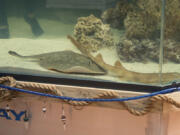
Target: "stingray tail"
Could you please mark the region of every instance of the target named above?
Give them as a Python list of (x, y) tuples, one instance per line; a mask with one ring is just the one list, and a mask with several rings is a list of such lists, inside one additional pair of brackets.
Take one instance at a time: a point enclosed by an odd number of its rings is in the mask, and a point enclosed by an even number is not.
[(37, 59), (32, 56), (23, 56), (13, 51), (9, 51), (8, 53), (13, 56), (24, 59), (27, 59), (32, 61), (36, 61)]
[(19, 57), (20, 58), (24, 58), (24, 56), (20, 55), (17, 53), (13, 51), (9, 51), (8, 53), (13, 56)]

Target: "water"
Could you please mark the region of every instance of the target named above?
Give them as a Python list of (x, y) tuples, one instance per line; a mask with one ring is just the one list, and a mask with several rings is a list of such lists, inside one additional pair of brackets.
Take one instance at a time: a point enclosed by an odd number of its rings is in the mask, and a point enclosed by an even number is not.
[[(164, 49), (164, 53), (162, 69), (162, 75), (159, 79), (159, 52), (160, 47), (161, 1), (154, 0), (151, 2), (147, 0), (129, 1), (130, 2), (113, 0), (101, 1), (89, 1), (85, 0), (80, 2), (71, 0), (60, 1), (54, 0), (38, 0), (34, 1), (22, 0), (18, 0), (14, 1), (10, 0), (0, 0), (0, 4), (2, 7), (0, 11), (0, 39), (1, 53), (0, 57), (1, 61), (0, 66), (0, 72), (35, 75), (46, 76), (56, 76), (83, 77), (91, 79), (100, 79), (121, 82), (133, 83), (152, 84), (160, 85), (161, 78), (164, 85), (176, 80), (180, 80), (180, 64), (180, 49), (178, 35), (180, 31), (177, 24), (180, 22), (179, 15), (175, 13), (179, 11), (178, 5), (179, 3), (174, 0), (171, 3), (167, 0), (166, 5), (167, 7), (166, 18), (170, 17), (172, 18), (165, 21), (165, 35), (163, 47)], [(53, 52), (69, 50), (79, 54), (83, 54), (66, 36), (70, 35), (82, 45), (86, 52), (84, 57), (88, 57), (104, 70), (107, 71), (102, 75), (97, 74), (89, 75), (90, 71), (84, 70), (84, 67), (92, 66), (92, 63), (84, 62), (90, 64), (87, 66), (79, 65), (75, 65), (71, 62), (63, 63), (72, 68), (63, 69), (63, 71), (69, 71), (61, 74), (62, 68), (45, 61), (44, 67), (39, 64), (39, 62), (31, 60), (21, 59), (11, 55), (7, 52), (12, 51), (24, 56), (29, 56)], [(99, 53), (103, 56), (103, 60), (94, 57)], [(57, 56), (50, 60), (58, 65)], [(76, 60), (75, 63), (79, 63), (78, 56)], [(88, 74), (81, 73), (81, 71), (86, 71)], [(170, 16), (170, 14), (176, 15), (176, 17)], [(123, 64), (122, 68), (119, 63)], [(117, 66), (113, 66), (115, 62)], [(165, 73), (173, 73), (171, 74), (163, 74)], [(53, 71), (48, 69), (54, 69)]]

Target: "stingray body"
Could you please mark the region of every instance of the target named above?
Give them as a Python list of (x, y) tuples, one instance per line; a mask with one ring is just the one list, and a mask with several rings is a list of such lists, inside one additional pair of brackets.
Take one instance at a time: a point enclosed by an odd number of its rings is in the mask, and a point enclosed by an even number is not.
[(37, 62), (41, 67), (58, 72), (68, 73), (81, 74), (92, 74), (97, 75), (106, 74), (106, 71), (97, 64), (91, 60), (91, 59), (86, 56), (76, 53), (72, 51), (63, 51), (46, 53), (37, 55), (25, 56), (20, 55), (17, 53), (13, 51), (12, 51), (7, 52), (11, 55), (24, 59), (30, 60), (34, 62)]

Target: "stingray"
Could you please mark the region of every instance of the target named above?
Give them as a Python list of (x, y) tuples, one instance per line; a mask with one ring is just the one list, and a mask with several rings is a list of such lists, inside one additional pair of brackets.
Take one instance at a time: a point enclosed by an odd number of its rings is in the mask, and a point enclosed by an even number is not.
[(79, 74), (99, 75), (107, 74), (106, 73), (106, 71), (93, 61), (89, 58), (87, 56), (76, 53), (72, 51), (66, 50), (68, 51), (62, 51), (46, 53), (36, 55), (24, 56), (21, 55), (13, 51), (9, 51), (8, 53), (13, 56), (15, 56), (23, 59), (30, 60), (33, 62), (37, 62), (40, 66), (46, 69), (58, 72), (66, 73)]

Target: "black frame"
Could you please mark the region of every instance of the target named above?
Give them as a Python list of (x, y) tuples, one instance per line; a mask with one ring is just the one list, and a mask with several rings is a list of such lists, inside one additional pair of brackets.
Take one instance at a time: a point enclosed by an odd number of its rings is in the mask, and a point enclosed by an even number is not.
[(27, 81), (41, 83), (45, 83), (54, 84), (76, 86), (84, 87), (99, 88), (107, 89), (120, 90), (130, 91), (141, 92), (146, 92), (150, 93), (155, 92), (168, 88), (175, 87), (179, 87), (180, 85), (180, 83), (172, 83), (171, 85), (163, 86), (144, 85), (140, 84), (118, 83), (120, 82), (118, 82), (106, 81), (98, 79), (88, 79), (79, 77), (75, 78), (66, 77), (62, 76), (56, 77), (40, 76), (30, 75), (14, 74), (10, 73), (0, 73), (0, 77), (6, 76), (10, 76), (15, 78), (16, 80), (21, 81)]

